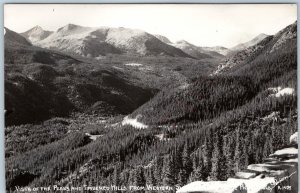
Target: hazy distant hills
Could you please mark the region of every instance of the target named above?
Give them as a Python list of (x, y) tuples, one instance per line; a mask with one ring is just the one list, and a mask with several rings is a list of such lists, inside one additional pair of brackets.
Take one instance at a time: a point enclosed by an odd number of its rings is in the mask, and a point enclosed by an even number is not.
[(186, 53), (198, 59), (211, 58), (221, 58), (226, 55), (230, 52), (230, 49), (223, 47), (219, 46), (211, 47), (200, 47), (192, 44), (184, 40), (181, 40), (174, 43), (170, 41), (167, 37), (160, 35), (155, 35), (158, 39), (165, 43), (173, 46), (178, 48), (182, 50)]
[(269, 36), (263, 33), (262, 33), (260, 34), (254, 38), (247, 42), (239, 44), (231, 48), (229, 48), (233, 51), (239, 51), (245, 49), (258, 43), (267, 37)]
[(172, 45), (182, 50), (192, 56), (198, 59), (211, 58), (221, 58), (225, 56), (215, 51), (213, 51), (213, 48), (209, 49), (207, 49), (200, 47), (194, 45), (184, 40), (183, 40), (173, 43)]
[(213, 47), (203, 47), (201, 48), (207, 51), (209, 51), (216, 52), (225, 56), (232, 51), (231, 50), (231, 49), (224, 47), (220, 46), (217, 46)]

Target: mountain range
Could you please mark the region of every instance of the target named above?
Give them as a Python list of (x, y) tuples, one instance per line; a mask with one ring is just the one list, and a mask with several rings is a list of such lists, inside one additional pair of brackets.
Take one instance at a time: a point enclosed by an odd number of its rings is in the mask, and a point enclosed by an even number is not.
[(68, 24), (54, 32), (43, 31), (40, 27), (35, 27), (21, 34), (29, 40), (35, 40), (31, 43), (41, 47), (55, 49), (62, 51), (89, 57), (100, 57), (107, 54), (120, 54), (124, 53), (144, 55), (164, 55), (186, 57), (191, 57), (179, 49), (162, 42), (153, 35), (150, 34), (141, 30), (125, 28), (105, 28), (107, 27), (98, 28), (84, 27), (72, 24)]
[(123, 54), (127, 53), (142, 55), (164, 55), (186, 57), (194, 57), (199, 59), (208, 58), (221, 58), (225, 56), (229, 53), (239, 51), (256, 44), (268, 35), (261, 34), (248, 42), (243, 43), (236, 46), (231, 49), (219, 46), (213, 47), (202, 47), (196, 46), (184, 40), (181, 40), (173, 43), (166, 37), (158, 34), (153, 35), (141, 30), (119, 27), (121, 28), (113, 28), (103, 27), (97, 28), (85, 27), (72, 24), (59, 28), (56, 32), (43, 30), (40, 26), (36, 26), (20, 34), (34, 45), (46, 48), (54, 49), (69, 53), (78, 54), (95, 58), (110, 54)]

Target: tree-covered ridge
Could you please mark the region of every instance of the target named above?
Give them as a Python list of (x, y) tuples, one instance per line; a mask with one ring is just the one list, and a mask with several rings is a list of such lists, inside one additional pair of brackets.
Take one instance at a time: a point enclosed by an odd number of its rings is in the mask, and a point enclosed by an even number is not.
[(253, 98), (257, 92), (257, 89), (249, 77), (233, 77), (227, 76), (225, 77), (200, 77), (195, 80), (183, 88), (181, 87), (165, 90), (159, 93), (151, 100), (133, 113), (132, 117), (141, 114), (142, 116), (141, 121), (147, 124), (160, 124), (177, 123), (181, 121), (199, 121), (212, 118), (217, 116), (222, 112), (233, 109), (243, 104)]

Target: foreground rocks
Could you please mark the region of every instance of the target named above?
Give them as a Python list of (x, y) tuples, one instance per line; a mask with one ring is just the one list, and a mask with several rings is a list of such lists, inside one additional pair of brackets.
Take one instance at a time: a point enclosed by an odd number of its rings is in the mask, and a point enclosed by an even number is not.
[(237, 172), (233, 178), (230, 178), (226, 181), (196, 181), (186, 185), (179, 189), (176, 193), (203, 193), (201, 192), (210, 193), (298, 193), (298, 154), (297, 133), (296, 133), (291, 136), (290, 145), (271, 154), (268, 158), (264, 160), (264, 163), (257, 164), (253, 164), (249, 165), (245, 171)]

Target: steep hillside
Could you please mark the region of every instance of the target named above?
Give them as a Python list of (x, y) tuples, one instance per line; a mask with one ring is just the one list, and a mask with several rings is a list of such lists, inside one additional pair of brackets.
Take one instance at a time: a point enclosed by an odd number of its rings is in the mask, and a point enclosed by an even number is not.
[(218, 67), (214, 74), (219, 74), (237, 65), (244, 63), (249, 62), (259, 54), (268, 43), (272, 40), (272, 36), (269, 36), (257, 44), (244, 49), (243, 50), (232, 53), (229, 53), (226, 58)]
[(140, 30), (125, 28), (108, 28), (104, 27), (100, 28), (96, 28), (84, 27), (72, 24), (69, 24), (60, 28), (43, 40), (34, 43), (34, 44), (45, 48), (56, 49), (64, 52), (68, 52), (90, 57), (100, 57), (109, 54), (121, 54), (128, 53), (142, 55), (162, 55), (186, 57), (190, 57), (189, 55), (178, 49), (161, 41), (154, 36), (146, 32)]
[(296, 35), (297, 23), (295, 22), (274, 35), (275, 36), (268, 36), (258, 43), (245, 49), (231, 55), (228, 55), (225, 61), (219, 65), (217, 69), (214, 74), (231, 73), (235, 71), (235, 75), (239, 70), (239, 73), (253, 74), (255, 70), (258, 73), (265, 74), (264, 70), (269, 70), (269, 67), (271, 71), (278, 69), (268, 65), (290, 65), (294, 66), (296, 61), (295, 55), (296, 45)]
[(159, 124), (177, 123), (183, 121), (193, 122), (211, 118), (216, 116), (223, 111), (231, 110), (243, 104), (255, 96), (257, 91), (256, 88), (249, 78), (224, 77), (216, 77), (212, 78), (200, 77), (189, 84), (171, 89), (164, 90), (159, 93), (150, 101), (141, 107), (132, 114), (132, 118), (139, 115), (139, 120), (144, 123), (152, 125)]
[(9, 28), (5, 28), (4, 41), (5, 63), (8, 64), (25, 64), (39, 62), (37, 63), (49, 64), (53, 64), (51, 65), (62, 63), (78, 63), (79, 61), (70, 56), (57, 52), (51, 51), (34, 46), (23, 37), (17, 33), (8, 29)]
[[(252, 76), (255, 81), (259, 83), (263, 83), (271, 80), (281, 76), (289, 71), (296, 71), (297, 67), (297, 53), (296, 55), (297, 47), (297, 23), (295, 22), (274, 35), (272, 39), (266, 44), (260, 52), (254, 54), (247, 58), (246, 62), (237, 65), (228, 71), (229, 74), (243, 75), (248, 76)], [(268, 39), (264, 39), (264, 41)]]
[(161, 41), (167, 44), (172, 44), (172, 43), (167, 37), (157, 34), (154, 35), (154, 36)]
[(24, 37), (21, 36), (17, 33), (13, 31), (12, 31), (5, 27), (4, 30), (5, 46), (5, 47), (12, 46), (31, 46), (31, 43), (27, 41)]

